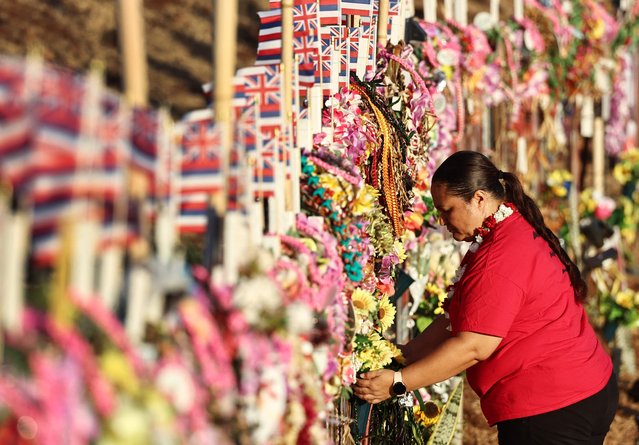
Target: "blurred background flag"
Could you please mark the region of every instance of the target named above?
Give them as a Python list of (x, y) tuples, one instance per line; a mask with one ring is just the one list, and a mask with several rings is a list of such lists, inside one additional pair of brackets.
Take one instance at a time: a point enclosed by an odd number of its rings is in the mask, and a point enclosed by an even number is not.
[(348, 15), (370, 16), (373, 11), (373, 0), (341, 0), (341, 14)]

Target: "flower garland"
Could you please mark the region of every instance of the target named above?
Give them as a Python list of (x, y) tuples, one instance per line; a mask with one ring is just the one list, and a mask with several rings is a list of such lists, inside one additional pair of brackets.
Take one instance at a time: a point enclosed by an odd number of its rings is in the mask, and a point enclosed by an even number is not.
[(513, 214), (514, 210), (513, 204), (507, 203), (502, 203), (494, 214), (487, 217), (484, 221), (481, 227), (477, 228), (474, 233), (476, 247), (473, 251), (471, 246), (471, 251), (475, 252), (483, 241), (483, 238), (499, 223)]

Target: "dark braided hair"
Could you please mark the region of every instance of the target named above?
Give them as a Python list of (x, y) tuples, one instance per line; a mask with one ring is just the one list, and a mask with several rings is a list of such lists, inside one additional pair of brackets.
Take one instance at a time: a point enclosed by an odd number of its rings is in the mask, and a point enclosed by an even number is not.
[(584, 301), (587, 295), (587, 286), (577, 266), (562, 247), (558, 238), (545, 224), (542, 214), (533, 199), (526, 194), (518, 178), (512, 173), (500, 171), (488, 158), (479, 152), (469, 151), (457, 151), (444, 161), (433, 175), (432, 182), (445, 185), (447, 192), (454, 196), (458, 196), (467, 202), (471, 200), (477, 190), (484, 190), (497, 199), (512, 202), (525, 219), (542, 238), (546, 240), (548, 244), (564, 265), (569, 275), (577, 301)]

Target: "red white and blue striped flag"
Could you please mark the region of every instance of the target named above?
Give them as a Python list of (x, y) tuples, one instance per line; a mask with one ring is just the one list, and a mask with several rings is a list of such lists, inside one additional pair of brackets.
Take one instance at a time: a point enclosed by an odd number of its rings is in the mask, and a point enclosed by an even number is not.
[(258, 130), (268, 133), (271, 133), (277, 130), (281, 132), (282, 114), (281, 108), (282, 88), (279, 66), (263, 66), (261, 71), (245, 76), (245, 94), (249, 97), (253, 97), (258, 107), (259, 113), (259, 121)]
[(361, 28), (355, 27), (348, 27), (348, 40), (349, 62), (349, 71), (355, 71), (357, 68), (357, 66), (359, 55), (360, 40)]
[(330, 96), (337, 92), (337, 79), (333, 86), (331, 73), (334, 71), (333, 66), (333, 55), (335, 51), (333, 42), (329, 30), (322, 28), (321, 33), (321, 37), (319, 41), (321, 50), (318, 55), (316, 64), (317, 68), (315, 78), (315, 84), (321, 85), (322, 93), (323, 97)]
[(317, 2), (314, 0), (296, 0), (293, 9), (293, 30), (295, 35), (313, 35), (317, 36), (319, 31), (319, 11)]
[(349, 50), (349, 27), (341, 26), (333, 26), (322, 28), (322, 39), (326, 41), (331, 41), (338, 56), (339, 66), (338, 88), (347, 87), (349, 84), (349, 61), (350, 57)]
[(370, 16), (373, 12), (373, 0), (341, 0), (341, 14), (348, 15)]
[(279, 161), (281, 146), (281, 139), (278, 132), (271, 134), (262, 134), (261, 141), (258, 142), (257, 161), (257, 168), (255, 169), (253, 178), (254, 184), (253, 188), (256, 197), (269, 197), (274, 195), (275, 191), (275, 163)]
[(370, 17), (363, 17), (361, 23), (362, 40), (367, 47), (367, 58), (365, 71), (371, 73), (375, 73), (377, 49), (376, 47), (377, 33), (377, 16), (372, 16)]
[(260, 23), (256, 61), (256, 65), (262, 65), (279, 64), (281, 61), (282, 34), (281, 15), (281, 9), (274, 9), (267, 11), (262, 11), (258, 12)]
[(15, 193), (21, 194), (27, 187), (32, 169), (31, 162), (32, 152), (33, 120), (33, 113), (25, 98), (25, 73), (26, 65), (23, 60), (4, 58), (0, 60), (0, 177), (11, 186)]
[(212, 113), (210, 109), (192, 111), (178, 123), (178, 131), (180, 135), (180, 146), (181, 162), (179, 188), (179, 207), (178, 226), (181, 233), (204, 233), (207, 225), (207, 214), (211, 194), (217, 192), (222, 189), (223, 181), (221, 170), (221, 128), (212, 121)]
[(322, 0), (319, 5), (319, 12), (320, 26), (322, 27), (326, 26), (339, 25), (341, 24), (341, 13), (340, 0)]
[(155, 190), (155, 177), (157, 165), (156, 166), (159, 148), (159, 116), (157, 111), (149, 108), (143, 108), (139, 107), (133, 109), (132, 114), (130, 154), (130, 164), (133, 169), (141, 173), (146, 179), (148, 183), (149, 191)]
[(221, 129), (212, 121), (212, 114), (209, 109), (192, 111), (184, 117), (179, 124), (181, 161), (180, 194), (203, 193), (212, 193), (220, 190), (222, 185), (221, 168)]
[(82, 141), (82, 132), (83, 109), (87, 84), (85, 77), (60, 68), (46, 67), (43, 72), (41, 87), (35, 105), (36, 119), (34, 123), (34, 148), (32, 161), (33, 173), (30, 183), (30, 196), (32, 204), (32, 257), (37, 263), (51, 264), (59, 246), (60, 226), (62, 219), (70, 213), (75, 197), (84, 196), (85, 190), (80, 180), (81, 166), (79, 155)]

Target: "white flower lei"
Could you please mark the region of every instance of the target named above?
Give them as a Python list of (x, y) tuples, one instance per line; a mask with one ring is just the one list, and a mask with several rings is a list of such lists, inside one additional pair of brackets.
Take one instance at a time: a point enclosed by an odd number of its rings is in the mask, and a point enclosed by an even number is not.
[[(492, 216), (497, 224), (503, 221), (514, 213), (513, 209), (509, 206), (502, 203), (497, 210)], [(451, 284), (448, 288), (448, 299), (452, 298), (456, 285), (462, 277), (466, 269), (467, 263), (458, 268), (451, 282)], [(469, 248), (470, 253), (475, 253), (483, 242), (483, 236), (477, 233), (474, 240)], [(447, 311), (445, 313), (445, 317), (449, 320), (449, 315)], [(484, 227), (485, 234), (487, 234), (490, 230)], [(451, 329), (450, 323), (447, 329)]]

